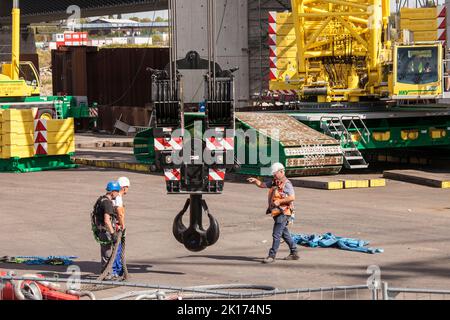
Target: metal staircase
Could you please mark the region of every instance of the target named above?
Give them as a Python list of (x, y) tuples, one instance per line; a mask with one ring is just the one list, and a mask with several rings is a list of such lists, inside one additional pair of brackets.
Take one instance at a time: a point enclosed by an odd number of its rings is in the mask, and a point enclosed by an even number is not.
[(356, 142), (352, 138), (352, 134), (357, 134), (365, 145), (370, 141), (370, 132), (361, 117), (351, 115), (353, 116), (325, 116), (321, 117), (321, 127), (324, 131), (324, 133), (340, 141), (343, 154), (345, 167), (349, 169), (363, 169), (368, 168), (369, 164), (365, 160), (358, 148)]
[(56, 101), (54, 102), (55, 114), (55, 118), (58, 119), (62, 119), (64, 118), (63, 113), (63, 102), (61, 101)]

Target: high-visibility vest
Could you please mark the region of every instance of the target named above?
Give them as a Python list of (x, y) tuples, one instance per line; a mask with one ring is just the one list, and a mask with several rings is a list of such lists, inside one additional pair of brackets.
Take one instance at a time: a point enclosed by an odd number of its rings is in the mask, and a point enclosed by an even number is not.
[(283, 205), (278, 207), (273, 207), (273, 202), (276, 200), (281, 200), (287, 197), (285, 194), (283, 197), (282, 191), (284, 188), (285, 183), (282, 184), (278, 186), (276, 185), (271, 188), (270, 188), (268, 196), (269, 204), (269, 209), (273, 218), (281, 214), (287, 215), (288, 216), (292, 215), (292, 212), (293, 204), (291, 203), (287, 205)]

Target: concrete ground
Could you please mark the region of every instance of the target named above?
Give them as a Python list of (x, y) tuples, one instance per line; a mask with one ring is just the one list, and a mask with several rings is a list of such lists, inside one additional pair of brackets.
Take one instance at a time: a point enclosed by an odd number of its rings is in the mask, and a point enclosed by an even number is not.
[[(76, 261), (86, 275), (99, 273), (99, 248), (91, 234), (89, 217), (93, 203), (103, 191), (107, 181), (126, 174), (133, 184), (126, 199), (127, 213), (127, 258), (133, 282), (183, 286), (229, 283), (246, 283), (272, 285), (279, 288), (312, 287), (364, 284), (367, 279), (366, 268), (371, 265), (380, 266), (383, 280), (394, 286), (450, 289), (450, 191), (389, 180), (386, 187), (378, 188), (329, 191), (297, 188), (297, 219), (291, 231), (295, 233), (318, 233), (331, 232), (337, 235), (369, 240), (372, 247), (382, 247), (386, 252), (374, 255), (333, 249), (300, 248), (301, 260), (292, 262), (279, 260), (271, 265), (260, 264), (271, 244), (272, 219), (265, 216), (266, 192), (251, 185), (227, 182), (223, 195), (206, 197), (211, 212), (221, 223), (221, 237), (217, 244), (199, 253), (189, 252), (172, 237), (172, 220), (184, 204), (185, 196), (166, 196), (163, 177), (115, 170), (82, 167), (72, 170), (22, 174), (1, 174), (2, 200), (0, 232), (1, 256), (36, 255), (74, 255), (79, 257)], [(0, 264), (0, 269), (15, 269), (20, 273), (41, 271), (46, 275), (63, 274), (65, 268)], [(288, 254), (287, 246), (283, 243), (279, 254), (280, 259)]]

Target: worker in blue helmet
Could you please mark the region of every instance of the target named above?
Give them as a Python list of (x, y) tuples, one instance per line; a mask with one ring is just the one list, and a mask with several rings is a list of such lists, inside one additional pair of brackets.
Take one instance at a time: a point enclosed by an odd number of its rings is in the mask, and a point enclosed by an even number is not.
[(116, 226), (117, 222), (117, 214), (114, 208), (113, 202), (119, 195), (121, 187), (118, 181), (110, 181), (106, 187), (106, 194), (99, 197), (95, 204), (91, 215), (92, 223), (92, 228), (95, 238), (100, 245), (101, 249), (101, 270), (104, 271), (111, 257), (113, 244), (117, 242)]

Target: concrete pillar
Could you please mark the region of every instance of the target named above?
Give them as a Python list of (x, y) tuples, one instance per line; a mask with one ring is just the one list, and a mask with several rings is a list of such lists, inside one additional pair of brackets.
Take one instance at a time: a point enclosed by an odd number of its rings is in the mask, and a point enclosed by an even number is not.
[[(217, 16), (216, 35), (217, 42), (216, 49), (218, 62), (223, 69), (228, 69), (237, 66), (241, 69), (235, 73), (236, 77), (236, 96), (237, 106), (248, 106), (249, 94), (248, 31), (247, 0), (216, 0), (216, 18)], [(202, 58), (207, 59), (207, 22), (206, 17), (207, 9), (206, 0), (191, 0), (187, 1), (177, 1), (177, 20), (178, 59), (184, 58), (187, 52), (193, 50), (198, 51)]]

